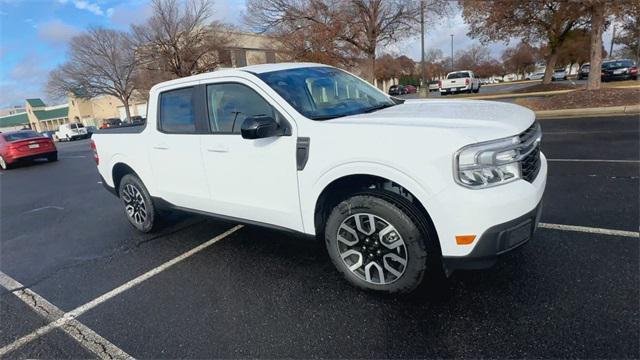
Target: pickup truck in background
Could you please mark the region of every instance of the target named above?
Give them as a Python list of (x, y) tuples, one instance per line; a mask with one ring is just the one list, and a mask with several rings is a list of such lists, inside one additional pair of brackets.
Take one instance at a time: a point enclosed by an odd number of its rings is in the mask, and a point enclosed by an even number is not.
[(478, 93), (480, 89), (481, 85), (479, 80), (472, 71), (468, 70), (459, 71), (448, 73), (445, 79), (440, 81), (439, 86), (441, 95), (445, 95), (459, 93)]
[(153, 232), (165, 210), (179, 210), (244, 223), (296, 232), (323, 239), (332, 262), (349, 282), (363, 288), (386, 293), (410, 292), (426, 277), (448, 274), (457, 269), (476, 269), (491, 266), (498, 256), (531, 240), (537, 226), (547, 177), (547, 163), (540, 150), (541, 130), (532, 111), (514, 104), (471, 100), (403, 100), (392, 98), (358, 77), (326, 65), (298, 63), (279, 63), (216, 71), (156, 84), (150, 91), (147, 123), (143, 126), (108, 129), (95, 132), (91, 144), (103, 186), (121, 199), (123, 214), (138, 231)]

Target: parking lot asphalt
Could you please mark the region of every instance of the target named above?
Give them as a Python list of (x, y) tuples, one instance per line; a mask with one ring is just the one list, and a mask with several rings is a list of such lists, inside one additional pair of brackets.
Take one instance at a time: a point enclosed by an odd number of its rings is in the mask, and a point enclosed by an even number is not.
[[(422, 358), (427, 357), (640, 358), (640, 257), (639, 238), (541, 228), (529, 244), (499, 260), (495, 267), (482, 271), (459, 271), (446, 281), (429, 282), (415, 294), (399, 297), (381, 296), (357, 290), (342, 280), (329, 261), (322, 244), (280, 232), (246, 226), (192, 256), (96, 305), (78, 317), (80, 322), (131, 356), (142, 358)], [(195, 216), (175, 214), (157, 234), (138, 235), (126, 221), (118, 200), (100, 186), (87, 141), (58, 144), (60, 159), (57, 163), (39, 162), (0, 172), (0, 270), (67, 313), (204, 243), (236, 225)], [(605, 117), (543, 120), (543, 151), (549, 159), (549, 175), (542, 216), (544, 223), (637, 232), (639, 227), (640, 127), (639, 117)], [(0, 287), (0, 349), (49, 323), (8, 291)], [(81, 358), (97, 356), (57, 328), (6, 354), (7, 358)]]

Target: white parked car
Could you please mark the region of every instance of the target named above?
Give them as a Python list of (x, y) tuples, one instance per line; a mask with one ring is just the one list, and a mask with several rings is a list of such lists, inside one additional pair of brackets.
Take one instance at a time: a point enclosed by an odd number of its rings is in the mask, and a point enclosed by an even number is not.
[(85, 139), (91, 136), (87, 131), (87, 130), (82, 123), (69, 123), (60, 125), (58, 131), (55, 132), (54, 137), (59, 141), (70, 141), (80, 139)]
[(544, 71), (540, 72), (537, 72), (529, 74), (529, 76), (525, 79), (528, 80), (540, 80), (544, 78)]
[(472, 71), (468, 70), (459, 71), (448, 73), (446, 79), (440, 81), (439, 86), (440, 94), (443, 95), (466, 92), (469, 93), (478, 93), (481, 85), (479, 80)]
[(490, 267), (499, 255), (526, 243), (535, 233), (547, 177), (547, 162), (540, 150), (541, 130), (532, 111), (510, 103), (466, 100), (399, 100), (391, 97), (357, 77), (338, 69), (318, 64), (280, 63), (217, 71), (161, 83), (151, 88), (147, 127), (106, 129), (93, 135), (92, 144), (103, 185), (122, 200), (124, 214), (135, 228), (145, 233), (154, 230), (163, 209), (175, 209), (235, 221), (291, 231), (322, 238), (333, 263), (348, 281), (363, 288), (390, 293), (413, 291), (425, 277), (455, 270)]
[(552, 75), (552, 80), (554, 81), (567, 80), (567, 73), (565, 69), (555, 69)]

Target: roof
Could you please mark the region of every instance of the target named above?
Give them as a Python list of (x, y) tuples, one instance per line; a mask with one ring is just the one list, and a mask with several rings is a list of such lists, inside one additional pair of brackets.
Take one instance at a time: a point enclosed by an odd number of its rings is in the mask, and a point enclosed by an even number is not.
[(68, 117), (68, 105), (57, 107), (41, 110), (33, 111), (34, 115), (41, 121), (60, 118), (64, 118)]
[(230, 68), (218, 70), (211, 72), (199, 74), (167, 81), (154, 85), (150, 91), (153, 91), (158, 89), (180, 84), (189, 83), (228, 76), (246, 77), (247, 73), (259, 74), (264, 73), (282, 70), (310, 67), (329, 67), (328, 65), (313, 63), (275, 63), (273, 64), (264, 64), (248, 66), (240, 68)]
[(253, 65), (240, 68), (238, 69), (254, 73), (264, 73), (282, 70), (286, 70), (299, 68), (312, 67), (328, 67), (328, 65), (321, 64), (315, 63), (306, 63), (302, 62), (300, 63), (277, 63), (265, 64)]
[(8, 127), (28, 124), (29, 122), (28, 117), (26, 112), (22, 112), (24, 113), (21, 113), (0, 117), (0, 127)]
[(26, 102), (33, 108), (44, 107), (47, 105), (39, 98), (34, 98), (32, 99), (26, 99)]

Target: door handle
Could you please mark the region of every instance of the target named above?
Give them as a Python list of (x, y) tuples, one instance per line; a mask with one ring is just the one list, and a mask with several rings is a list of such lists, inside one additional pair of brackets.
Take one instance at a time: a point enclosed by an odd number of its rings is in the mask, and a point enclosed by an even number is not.
[(229, 151), (228, 148), (228, 146), (221, 144), (216, 144), (218, 145), (213, 145), (207, 148), (207, 151), (210, 152), (221, 153), (225, 153)]
[(159, 146), (154, 146), (153, 149), (162, 150), (168, 150), (169, 148), (165, 145), (157, 145)]

